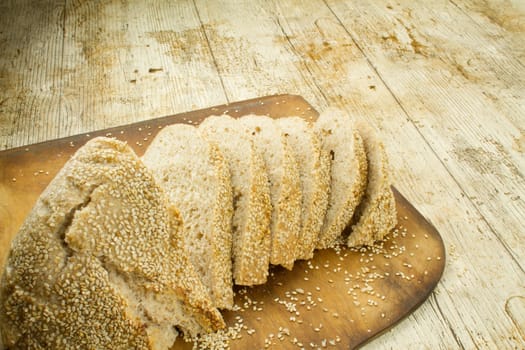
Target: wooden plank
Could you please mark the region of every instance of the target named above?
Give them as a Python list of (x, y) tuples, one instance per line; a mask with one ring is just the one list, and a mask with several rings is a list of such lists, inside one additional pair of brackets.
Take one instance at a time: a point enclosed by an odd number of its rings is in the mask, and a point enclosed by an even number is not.
[[(472, 199), (480, 213), (486, 218), (495, 231), (517, 262), (524, 268), (521, 257), (525, 256), (525, 242), (521, 233), (524, 228), (525, 204), (523, 200), (525, 180), (522, 170), (525, 166), (525, 158), (522, 151), (514, 149), (513, 145), (524, 132), (513, 125), (512, 120), (522, 119), (519, 109), (512, 114), (503, 113), (481, 92), (482, 83), (471, 84), (462, 75), (450, 73), (457, 69), (442, 56), (455, 52), (459, 53), (465, 48), (458, 45), (461, 40), (458, 34), (445, 30), (452, 26), (442, 13), (437, 11), (424, 15), (428, 9), (410, 9), (413, 24), (409, 26), (403, 24), (406, 18), (398, 17), (402, 11), (392, 13), (385, 2), (384, 13), (372, 11), (358, 5), (349, 7), (334, 3), (335, 10), (345, 26), (352, 29), (352, 34), (395, 95), (425, 138), (431, 145), (461, 187)], [(513, 84), (507, 84), (508, 90), (517, 92), (521, 80), (517, 65), (513, 74), (517, 76)], [(390, 31), (395, 38), (402, 37), (401, 33), (409, 38), (408, 42), (401, 39), (387, 39), (385, 44), (385, 33)], [(432, 55), (422, 54), (422, 47), (436, 44)], [(425, 19), (437, 15), (436, 23), (431, 30)], [(437, 36), (438, 30), (450, 39), (438, 44)], [(371, 12), (365, 19), (354, 17), (353, 12)], [(433, 35), (421, 33), (411, 27), (437, 31)], [(506, 214), (501, 216), (501, 204), (505, 204)], [(479, 72), (491, 72), (478, 65)], [(414, 49), (414, 40), (421, 44)], [(456, 10), (456, 15), (461, 18), (462, 13)], [(473, 38), (468, 36), (464, 46)], [(415, 21), (422, 21), (421, 26)], [(515, 105), (520, 105), (518, 98)]]
[(479, 30), (485, 33), (495, 41), (502, 43), (508, 47), (506, 55), (512, 55), (523, 63), (525, 62), (525, 47), (523, 44), (523, 36), (525, 33), (525, 3), (520, 0), (492, 0), (488, 1), (480, 0), (463, 0), (459, 1), (453, 0), (449, 1), (459, 8), (479, 26)]
[(508, 316), (516, 326), (517, 332), (511, 336), (520, 342), (520, 338), (522, 342), (525, 343), (525, 297), (521, 296), (512, 296), (506, 301), (505, 305), (505, 309)]
[[(379, 338), (373, 345), (399, 344), (409, 346), (424, 344), (430, 347), (473, 347), (483, 343), (513, 345), (512, 341), (498, 339), (498, 333), (505, 334), (514, 330), (512, 323), (505, 319), (500, 303), (511, 293), (524, 293), (515, 276), (523, 276), (523, 270), (507, 255), (501, 256), (504, 248), (470, 201), (428, 144), (398, 101), (398, 97), (394, 96), (356, 45), (347, 30), (324, 4), (319, 2), (304, 2), (300, 5), (284, 3), (263, 3), (251, 4), (257, 11), (239, 5), (234, 12), (212, 18), (220, 22), (218, 37), (236, 35), (238, 40), (249, 37), (250, 23), (265, 23), (264, 30), (258, 28), (258, 36), (265, 38), (265, 44), (274, 41), (285, 45), (277, 69), (293, 74), (289, 79), (304, 79), (309, 82), (308, 87), (323, 91), (323, 99), (348, 110), (365, 116), (379, 128), (385, 141), (391, 150), (396, 181), (432, 220), (444, 234), (455, 257), (454, 263), (448, 266), (442, 285), (438, 287), (439, 293), (432, 303), (425, 304), (422, 311), (400, 325), (387, 338)], [(277, 67), (274, 48), (265, 54), (263, 49), (249, 48), (245, 54), (258, 57), (258, 65), (264, 67)], [(230, 42), (210, 39), (213, 52), (239, 52)], [(217, 54), (218, 66), (234, 71), (241, 70), (243, 64), (232, 60), (221, 61), (222, 54)], [(232, 89), (247, 85), (253, 90), (258, 87), (237, 76), (237, 83)], [(458, 331), (455, 325), (462, 324), (466, 316), (468, 328)], [(513, 276), (498, 273), (502, 268), (512, 271)], [(488, 293), (479, 293), (482, 283), (488, 287)], [(504, 282), (510, 289), (503, 291), (497, 286)], [(498, 320), (487, 324), (480, 321), (488, 318)], [(466, 243), (465, 236), (479, 237)], [(485, 283), (486, 273), (495, 279)], [(205, 12), (200, 7), (209, 5), (198, 3), (199, 13)], [(205, 25), (212, 17), (202, 16)], [(488, 315), (488, 309), (498, 310)], [(424, 318), (428, 323), (417, 323)], [(227, 5), (215, 4), (219, 8)], [(265, 84), (259, 88), (264, 92)], [(474, 256), (473, 251), (481, 256)]]
[[(76, 116), (91, 123), (96, 121), (96, 125), (83, 125), (75, 131), (81, 132), (115, 126), (226, 102), (224, 94), (201, 28), (191, 3), (187, 1), (178, 2), (162, 1), (151, 3), (131, 0), (103, 2), (68, 2), (65, 56), (65, 65), (69, 70), (68, 101), (72, 108), (72, 119)], [(91, 114), (96, 117), (84, 117)]]
[(268, 15), (268, 4), (261, 4), (254, 2), (209, 1), (195, 0), (195, 7), (206, 33), (211, 48), (216, 58), (216, 63), (223, 80), (225, 90), (231, 101), (281, 93), (297, 94), (302, 96), (317, 109), (326, 107), (326, 99), (296, 55), (280, 39), (280, 30), (276, 23), (276, 18)]
[[(489, 98), (497, 110), (510, 120), (519, 131), (519, 135), (513, 139), (512, 148), (522, 154), (525, 149), (525, 129), (522, 117), (525, 111), (525, 93), (523, 87), (525, 83), (525, 78), (523, 72), (525, 68), (525, 43), (523, 39), (525, 35), (525, 2), (517, 0), (493, 0), (489, 1), (469, 0), (456, 1), (450, 0), (450, 2), (464, 13), (465, 17), (476, 24), (467, 26), (472, 44), (479, 43), (467, 59), (457, 65), (458, 71), (470, 82), (480, 86), (484, 95)], [(460, 51), (460, 45), (455, 48), (454, 52)]]
[[(157, 2), (149, 4), (139, 1), (125, 0), (118, 2), (94, 2), (72, 1), (60, 6), (51, 2), (32, 5), (21, 3), (5, 6), (3, 13), (8, 20), (1, 22), (3, 38), (0, 42), (4, 53), (0, 58), (3, 91), (0, 107), (3, 114), (1, 131), (3, 135), (24, 133), (8, 139), (0, 145), (3, 149), (84, 132), (115, 126), (226, 102), (226, 98), (203, 31), (191, 2)], [(33, 127), (36, 121), (38, 128)]]
[(63, 29), (64, 3), (57, 1), (42, 1), (38, 2), (26, 1), (13, 1), (0, 3), (0, 12), (2, 16), (0, 23), (0, 85), (1, 89), (0, 102), (0, 132), (1, 138), (0, 149), (10, 148), (20, 144), (29, 143), (48, 138), (56, 138), (60, 133), (55, 126), (64, 122), (65, 111), (61, 108), (62, 77), (60, 68), (63, 45), (62, 37)]

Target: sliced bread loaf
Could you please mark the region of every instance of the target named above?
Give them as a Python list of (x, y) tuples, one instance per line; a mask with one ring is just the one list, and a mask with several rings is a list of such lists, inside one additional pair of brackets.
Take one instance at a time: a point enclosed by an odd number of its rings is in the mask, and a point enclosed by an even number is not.
[(253, 138), (255, 146), (262, 155), (265, 162), (270, 184), (270, 195), (272, 206), (271, 225), (271, 245), (270, 264), (279, 265), (291, 270), (295, 261), (297, 244), (300, 227), (302, 198), (300, 186), (300, 179), (297, 161), (286, 136), (282, 132), (274, 119), (266, 116), (247, 115), (240, 118), (239, 120), (245, 132)]
[(385, 235), (393, 229), (397, 223), (397, 215), (394, 196), (391, 187), (390, 172), (388, 158), (383, 144), (377, 137), (373, 129), (369, 125), (364, 122), (359, 122), (355, 124), (363, 140), (368, 162), (368, 178), (366, 191), (363, 200), (358, 207), (354, 216), (352, 230), (347, 241), (348, 246), (371, 245), (376, 241), (383, 239)]
[(307, 122), (302, 118), (297, 117), (275, 119), (283, 133), (287, 136), (288, 143), (298, 163), (302, 196), (301, 227), (297, 242), (296, 259), (309, 259), (313, 257), (313, 252), (316, 246), (323, 221), (326, 214), (327, 207), (330, 188), (330, 153), (325, 149), (321, 147), (320, 141), (318, 136), (314, 131), (312, 125)]
[(13, 242), (0, 287), (0, 327), (4, 345), (10, 348), (61, 348), (168, 349), (177, 336), (176, 326), (189, 336), (225, 327), (222, 316), (212, 303), (198, 276), (189, 261), (181, 243), (180, 218), (176, 210), (169, 205), (162, 190), (157, 186), (152, 175), (128, 146), (122, 142), (105, 138), (98, 138), (90, 141), (71, 158), (41, 195)]
[(349, 225), (355, 210), (365, 192), (367, 177), (367, 161), (362, 139), (349, 116), (338, 109), (328, 109), (320, 115), (315, 124), (315, 128), (321, 140), (322, 148), (331, 154), (331, 186), (327, 212), (321, 230), (317, 247), (321, 249), (332, 246), (340, 235), (345, 227)]
[(234, 202), (233, 227), (233, 276), (236, 284), (243, 285), (255, 285), (265, 283), (268, 275), (270, 251), (270, 223), (271, 207), (269, 193), (268, 178), (263, 159), (254, 146), (251, 138), (240, 130), (238, 122), (230, 116), (210, 116), (200, 124), (199, 129), (207, 140), (217, 144), (228, 163), (231, 176)]
[(183, 220), (184, 235), (183, 239), (186, 252), (208, 291), (216, 307), (229, 309), (233, 306), (232, 267), (231, 257), (232, 249), (232, 226), (233, 204), (230, 176), (228, 165), (216, 145), (208, 142), (194, 126), (183, 124), (175, 124), (166, 127), (157, 134), (142, 158), (143, 162), (153, 173), (158, 183), (165, 190), (171, 203), (178, 208)]

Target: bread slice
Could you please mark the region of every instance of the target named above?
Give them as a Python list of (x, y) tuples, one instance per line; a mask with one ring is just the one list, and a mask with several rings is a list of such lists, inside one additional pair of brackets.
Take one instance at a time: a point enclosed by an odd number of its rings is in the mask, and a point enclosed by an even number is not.
[(166, 127), (157, 134), (142, 158), (143, 162), (153, 173), (157, 182), (165, 190), (171, 203), (177, 207), (182, 217), (184, 230), (183, 240), (185, 249), (193, 265), (208, 291), (216, 307), (230, 309), (233, 305), (232, 272), (232, 225), (233, 205), (232, 190), (228, 166), (217, 146), (204, 139), (196, 127), (185, 124), (175, 124)]
[(317, 243), (321, 227), (326, 213), (330, 188), (330, 155), (326, 149), (322, 149), (318, 135), (313, 131), (313, 126), (300, 117), (289, 117), (276, 119), (278, 125), (286, 136), (291, 149), (299, 167), (300, 180), (302, 196), (301, 227), (297, 244), (296, 259), (309, 259), (313, 257), (313, 252)]
[(224, 115), (222, 116), (210, 116), (200, 124), (199, 129), (207, 140), (217, 144), (228, 163), (231, 176), (234, 202), (233, 227), (233, 276), (236, 284), (243, 285), (255, 285), (265, 283), (268, 275), (270, 251), (270, 222), (271, 208), (267, 175), (263, 159), (255, 148), (251, 139), (245, 133), (241, 132), (237, 121), (231, 117)]
[(349, 116), (337, 109), (328, 109), (320, 115), (315, 124), (315, 128), (321, 140), (323, 149), (331, 154), (331, 187), (327, 213), (322, 226), (317, 247), (321, 249), (332, 246), (340, 235), (345, 227), (349, 225), (355, 210), (364, 195), (367, 179), (367, 161), (362, 139)]
[(391, 187), (390, 172), (388, 158), (383, 144), (377, 137), (373, 129), (363, 121), (355, 124), (363, 140), (368, 163), (368, 176), (366, 192), (362, 201), (359, 205), (354, 216), (352, 230), (347, 240), (348, 246), (372, 245), (375, 241), (383, 239), (385, 235), (393, 229), (397, 223), (397, 213), (395, 203), (395, 199)]
[(247, 134), (252, 136), (255, 146), (262, 155), (265, 162), (270, 184), (270, 195), (272, 206), (271, 225), (270, 223), (272, 240), (271, 245), (270, 264), (281, 265), (288, 269), (292, 269), (295, 260), (297, 243), (300, 227), (302, 198), (300, 186), (300, 179), (297, 161), (286, 137), (282, 132), (274, 119), (266, 116), (247, 115), (240, 118), (239, 121)]
[(183, 250), (180, 234), (181, 222), (177, 211), (169, 205), (162, 190), (156, 184), (152, 175), (127, 145), (114, 139), (97, 138), (90, 141), (68, 161), (42, 194), (13, 241), (0, 288), (0, 326), (4, 345), (11, 348), (56, 348), (168, 349), (177, 336), (176, 325), (187, 337), (225, 327), (222, 316), (213, 306), (205, 289)]

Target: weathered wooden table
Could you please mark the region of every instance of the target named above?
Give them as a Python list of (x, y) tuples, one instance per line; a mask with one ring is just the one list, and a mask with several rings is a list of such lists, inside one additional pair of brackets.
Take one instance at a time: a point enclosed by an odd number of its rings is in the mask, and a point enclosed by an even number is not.
[(149, 5), (141, 1), (62, 1), (3, 1), (0, 5), (0, 150), (230, 102), (279, 93), (300, 94), (319, 111), (331, 105), (366, 117), (380, 132), (391, 156), (395, 186), (435, 225), (442, 236), (447, 250), (447, 264), (443, 278), (429, 300), (391, 331), (369, 343), (368, 348), (422, 349), (525, 348), (525, 4), (519, 0), (385, 1), (181, 1), (158, 1)]

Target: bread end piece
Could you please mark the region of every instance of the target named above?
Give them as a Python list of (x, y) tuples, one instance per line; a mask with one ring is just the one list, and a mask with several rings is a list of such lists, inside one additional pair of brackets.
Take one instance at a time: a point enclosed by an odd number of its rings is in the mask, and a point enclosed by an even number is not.
[(374, 242), (382, 239), (394, 228), (397, 223), (397, 215), (395, 199), (391, 186), (391, 180), (389, 163), (387, 153), (383, 144), (378, 138), (371, 126), (362, 121), (355, 123), (359, 132), (363, 139), (368, 163), (368, 177), (367, 186), (364, 198), (356, 210), (352, 226), (352, 230), (347, 239), (347, 246), (372, 245)]

